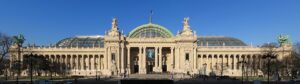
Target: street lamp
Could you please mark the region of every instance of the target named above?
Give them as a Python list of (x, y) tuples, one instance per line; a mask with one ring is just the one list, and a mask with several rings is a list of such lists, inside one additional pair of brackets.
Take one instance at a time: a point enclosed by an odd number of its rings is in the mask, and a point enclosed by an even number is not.
[(271, 79), (269, 79), (270, 71), (270, 63), (271, 59), (275, 59), (276, 57), (276, 56), (270, 53), (268, 53), (261, 58), (266, 59), (267, 59), (268, 63), (267, 64), (267, 70), (268, 84), (269, 84), (269, 80)]
[(248, 63), (245, 61), (244, 62), (244, 58), (243, 60), (238, 62), (238, 64), (242, 64), (242, 84), (245, 82), (243, 82), (244, 70), (244, 64)]

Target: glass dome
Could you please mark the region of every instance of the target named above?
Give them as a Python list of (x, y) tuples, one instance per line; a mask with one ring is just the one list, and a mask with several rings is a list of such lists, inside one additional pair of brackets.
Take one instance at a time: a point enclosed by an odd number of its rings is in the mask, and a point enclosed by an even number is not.
[(244, 42), (238, 39), (230, 37), (216, 36), (207, 36), (203, 37), (199, 37), (197, 38), (197, 42), (198, 46), (247, 46)]
[(130, 38), (157, 38), (155, 37), (168, 38), (173, 37), (173, 35), (169, 30), (162, 26), (156, 24), (148, 23), (150, 24), (146, 24), (139, 26), (130, 32), (128, 36)]
[(76, 46), (81, 47), (104, 47), (104, 37), (102, 36), (78, 36), (74, 37), (66, 38), (60, 41), (56, 44), (56, 46), (63, 47), (78, 47)]

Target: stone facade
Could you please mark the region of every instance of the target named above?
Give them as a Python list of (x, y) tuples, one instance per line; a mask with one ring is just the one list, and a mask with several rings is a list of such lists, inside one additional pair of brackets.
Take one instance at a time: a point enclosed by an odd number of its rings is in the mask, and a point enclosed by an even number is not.
[[(245, 45), (238, 45), (222, 42), (217, 45), (212, 45), (207, 41), (198, 41), (200, 40), (196, 33), (192, 31), (189, 25), (188, 18), (184, 18), (183, 30), (175, 36), (167, 29), (157, 24), (150, 23), (142, 25), (136, 28), (126, 36), (121, 32), (119, 31), (118, 27), (117, 20), (113, 19), (111, 30), (107, 32), (104, 36), (95, 36), (77, 37), (80, 38), (103, 38), (103, 46), (99, 46), (95, 43), (88, 47), (74, 46), (62, 46), (58, 45), (52, 46), (29, 46), (21, 48), (21, 57), (19, 58), (15, 48), (11, 49), (10, 60), (15, 60), (19, 59), (22, 61), (24, 57), (32, 53), (33, 54), (39, 56), (43, 56), (54, 62), (59, 62), (65, 64), (67, 68), (58, 67), (56, 68), (67, 69), (70, 71), (67, 75), (75, 75), (88, 76), (103, 75), (107, 76), (125, 74), (140, 74), (163, 73), (172, 73), (195, 74), (210, 74), (234, 76), (242, 76), (242, 71), (241, 66), (238, 62), (243, 60), (247, 62), (249, 65), (258, 69), (261, 68), (262, 62), (262, 48)], [(291, 45), (283, 45), (275, 50), (278, 54), (277, 60), (280, 59), (291, 54)], [(254, 71), (249, 70), (249, 75), (256, 76), (261, 74), (260, 70)], [(224, 37), (216, 37), (213, 36), (204, 38), (226, 38)], [(26, 75), (26, 71), (22, 71), (22, 75)]]

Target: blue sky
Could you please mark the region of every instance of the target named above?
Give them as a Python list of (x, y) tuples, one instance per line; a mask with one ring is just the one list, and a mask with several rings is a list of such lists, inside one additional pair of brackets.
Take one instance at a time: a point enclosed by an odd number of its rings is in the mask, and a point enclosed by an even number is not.
[(151, 10), (154, 10), (153, 19), (153, 23), (159, 24), (167, 28), (175, 34), (177, 31), (182, 29), (182, 22), (184, 17), (190, 17), (190, 25), (193, 30), (197, 31), (198, 36), (228, 36), (238, 38), (249, 44), (252, 43), (257, 45), (269, 42), (276, 42), (276, 37), (280, 34), (289, 34), (293, 42), (300, 41), (300, 0), (0, 0), (0, 31), (9, 35), (23, 34), (27, 38), (26, 43), (46, 44), (55, 43), (64, 38), (79, 35), (103, 35), (105, 31), (111, 27), (111, 20), (113, 17), (117, 17), (119, 22), (119, 28), (127, 34), (136, 27), (143, 24), (148, 23), (148, 18)]

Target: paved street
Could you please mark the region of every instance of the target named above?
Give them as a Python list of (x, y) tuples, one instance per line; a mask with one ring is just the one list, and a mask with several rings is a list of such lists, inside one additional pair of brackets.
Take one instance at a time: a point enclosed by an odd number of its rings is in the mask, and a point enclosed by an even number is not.
[[(204, 80), (201, 78), (196, 79), (180, 78), (176, 78), (173, 80), (171, 79), (172, 75), (168, 74), (149, 74), (145, 75), (133, 74), (126, 78), (114, 77), (106, 78), (102, 78), (99, 80), (95, 80), (95, 78), (82, 78), (77, 80), (77, 83), (74, 79), (64, 80), (55, 80), (51, 82), (54, 84), (64, 84), (68, 83), (79, 84), (120, 84), (118, 83), (125, 84), (134, 84), (132, 83), (139, 84), (242, 84), (242, 81), (238, 80), (234, 80), (224, 79), (217, 80), (212, 78), (208, 78)], [(278, 82), (274, 81), (269, 83), (274, 84), (300, 84), (300, 83), (284, 82)], [(9, 81), (1, 81), (0, 84), (15, 84), (15, 81), (11, 80)], [(21, 80), (20, 84), (24, 84), (29, 83), (29, 80)], [(253, 84), (253, 81), (249, 82), (244, 82), (244, 84)], [(265, 81), (261, 83), (263, 84), (267, 84), (267, 82)], [(37, 83), (37, 81), (34, 82)], [(181, 77), (183, 77), (182, 75)]]

